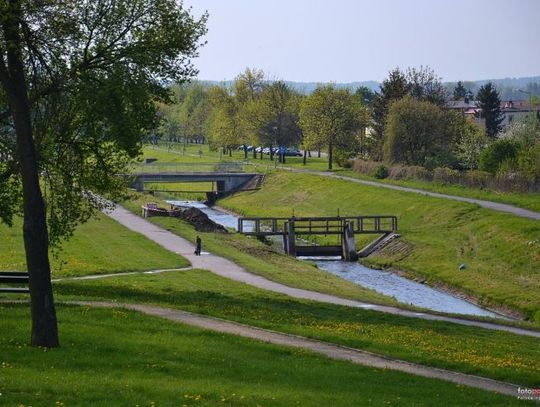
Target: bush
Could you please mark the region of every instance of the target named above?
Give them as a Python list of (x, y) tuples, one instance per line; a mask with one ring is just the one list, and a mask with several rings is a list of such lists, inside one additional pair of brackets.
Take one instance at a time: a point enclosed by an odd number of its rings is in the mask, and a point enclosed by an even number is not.
[(442, 183), (455, 184), (460, 183), (461, 177), (459, 171), (455, 170), (445, 167), (438, 167), (433, 170), (433, 181)]
[(497, 173), (501, 163), (516, 160), (519, 153), (519, 144), (514, 141), (506, 139), (500, 139), (489, 145), (482, 153), (480, 157), (480, 163), (479, 168), (492, 174)]
[(383, 165), (379, 165), (381, 166), (378, 166), (373, 174), (374, 177), (378, 179), (384, 179), (388, 177), (389, 173), (388, 169)]

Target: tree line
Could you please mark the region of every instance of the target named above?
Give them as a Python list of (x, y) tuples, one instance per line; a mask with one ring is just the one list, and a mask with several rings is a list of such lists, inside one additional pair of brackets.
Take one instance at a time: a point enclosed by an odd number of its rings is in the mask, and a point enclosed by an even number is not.
[(251, 154), (262, 159), (262, 150), (248, 147), (267, 147), (272, 161), (277, 147), (298, 147), (304, 150), (304, 160), (310, 150), (325, 150), (328, 154), (328, 167), (332, 168), (334, 160), (352, 156), (359, 151), (360, 139), (369, 123), (369, 104), (374, 94), (367, 87), (354, 93), (347, 89), (338, 89), (331, 85), (321, 85), (309, 96), (302, 95), (285, 82), (280, 80), (270, 81), (260, 69), (247, 69), (236, 77), (231, 86), (215, 86), (207, 87), (197, 82), (182, 86), (173, 85), (172, 90), (175, 96), (175, 103), (169, 106), (161, 105), (159, 110), (162, 120), (158, 133), (162, 139), (171, 141), (188, 140), (196, 141), (205, 140), (214, 148), (220, 148), (229, 153), (234, 149), (242, 145), (246, 159)]

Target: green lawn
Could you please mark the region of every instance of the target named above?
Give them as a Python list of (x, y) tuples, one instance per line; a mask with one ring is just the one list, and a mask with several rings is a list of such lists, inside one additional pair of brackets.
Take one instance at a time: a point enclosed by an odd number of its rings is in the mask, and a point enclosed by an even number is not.
[[(489, 305), (498, 304), (522, 311), (526, 315), (540, 324), (540, 222), (530, 220), (479, 208), (475, 205), (355, 184), (345, 181), (298, 173), (279, 172), (270, 174), (261, 191), (237, 194), (220, 201), (220, 205), (247, 216), (289, 216), (294, 208), (296, 216), (333, 215), (339, 208), (341, 215), (360, 215), (393, 214), (398, 216), (401, 240), (409, 245), (412, 251), (410, 255), (405, 257), (383, 252), (377, 256), (368, 258), (368, 264), (379, 266), (390, 266), (407, 271), (411, 277), (425, 278), (432, 283), (443, 283), (475, 297), (483, 304)], [(468, 265), (465, 270), (458, 270), (461, 263)]]
[[(340, 167), (337, 163), (334, 163), (334, 172), (340, 175), (377, 182), (408, 187), (446, 194), (480, 199), (509, 204), (533, 210), (540, 211), (540, 193), (507, 193), (466, 187), (462, 186), (417, 180), (394, 180), (388, 179), (380, 180), (373, 177)], [(209, 151), (208, 146), (188, 145), (185, 156), (179, 152), (182, 148), (173, 145), (170, 151), (166, 145), (157, 147), (147, 146), (143, 147), (143, 157), (150, 157), (157, 158), (163, 162), (189, 163), (206, 162), (215, 162), (220, 161), (220, 153), (216, 151)], [(316, 154), (307, 159), (307, 165), (303, 165), (303, 157), (286, 157), (285, 165), (272, 163), (267, 155), (263, 155), (263, 160), (251, 158), (253, 154), (249, 153), (247, 162), (257, 167), (263, 172), (278, 167), (285, 167), (318, 171), (327, 171), (328, 165), (326, 157), (317, 158)], [(221, 160), (229, 160), (244, 161), (244, 152), (235, 150), (232, 157), (223, 156)], [(200, 148), (203, 153), (202, 157), (197, 156)]]
[[(62, 251), (51, 258), (52, 262), (53, 277), (149, 270), (169, 268), (177, 268), (189, 266), (189, 262), (179, 255), (170, 252), (155, 243), (148, 240), (141, 235), (131, 231), (103, 214), (98, 214), (97, 218), (92, 218), (85, 224), (78, 227), (73, 237), (62, 245)], [(17, 218), (12, 229), (0, 224), (0, 270), (26, 271), (22, 234), (22, 222)]]
[(96, 300), (110, 299), (128, 303), (148, 303), (177, 308), (201, 314), (206, 314), (247, 324), (319, 339), (422, 364), (484, 376), (525, 385), (536, 385), (540, 376), (540, 350), (538, 338), (519, 336), (503, 332), (487, 330), (448, 323), (396, 316), (368, 310), (297, 300), (220, 277), (202, 269), (149, 275), (137, 275), (85, 281), (65, 281), (54, 284), (59, 298), (84, 298)]
[[(256, 239), (234, 233), (222, 234), (196, 232), (190, 224), (175, 218), (161, 217), (152, 217), (148, 220), (176, 234), (194, 242), (197, 235), (201, 236), (204, 249), (229, 259), (253, 273), (261, 275), (271, 280), (295, 287), (336, 295), (342, 297), (383, 304), (396, 305), (396, 301), (388, 297), (345, 280), (317, 268), (313, 264), (290, 257), (260, 242)], [(156, 197), (133, 193), (130, 200), (123, 203), (125, 207), (138, 214), (138, 209), (141, 205), (150, 200), (156, 201)]]
[(515, 398), (397, 372), (370, 368), (332, 360), (304, 351), (271, 345), (234, 336), (214, 333), (127, 311), (59, 306), (58, 314), (63, 336), (61, 349), (48, 350), (26, 346), (29, 327), (28, 312), (23, 305), (0, 307), (0, 367), (3, 373), (0, 377), (0, 404), (7, 406), (209, 406), (223, 405), (238, 406), (353, 406), (370, 404), (431, 405), (481, 405), (500, 406), (519, 405)]

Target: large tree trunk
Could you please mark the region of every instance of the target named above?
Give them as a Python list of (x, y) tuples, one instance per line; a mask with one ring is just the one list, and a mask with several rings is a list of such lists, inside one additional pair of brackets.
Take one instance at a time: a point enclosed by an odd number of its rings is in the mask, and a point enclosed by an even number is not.
[(17, 154), (19, 159), (23, 191), (23, 212), (24, 216), (23, 233), (27, 267), (29, 275), (29, 285), (31, 301), (32, 327), (31, 344), (35, 346), (54, 347), (59, 346), (57, 323), (52, 290), (50, 267), (48, 255), (48, 235), (44, 203), (40, 187), (36, 154), (32, 131), (30, 107), (21, 53), (21, 39), (19, 33), (19, 22), (21, 18), (21, 11), (19, 1), (11, 0), (9, 17), (4, 20), (3, 27), (7, 50), (7, 73), (5, 66), (0, 67), (3, 71), (1, 78), (5, 89), (12, 114), (16, 133), (17, 145)]
[(328, 169), (331, 170), (332, 170), (333, 158), (333, 146), (332, 142), (330, 142), (328, 148)]

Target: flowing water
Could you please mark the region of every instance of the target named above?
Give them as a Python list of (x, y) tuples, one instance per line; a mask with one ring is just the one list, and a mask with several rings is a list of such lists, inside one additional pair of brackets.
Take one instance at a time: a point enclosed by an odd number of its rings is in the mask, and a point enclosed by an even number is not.
[[(368, 268), (356, 262), (346, 262), (336, 258), (305, 258), (306, 260), (315, 261), (319, 268), (342, 278), (396, 299), (399, 302), (441, 312), (493, 317), (502, 317), (497, 314), (481, 308), (472, 303), (420, 283), (405, 278), (389, 272)], [(237, 230), (237, 217), (233, 215), (216, 209), (210, 208), (200, 202), (192, 201), (166, 201), (172, 205), (182, 207), (194, 207), (199, 209), (215, 222), (229, 228)]]

